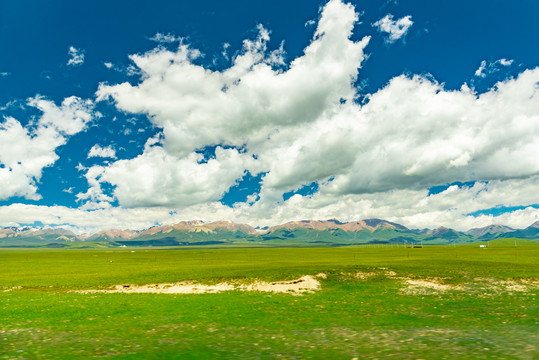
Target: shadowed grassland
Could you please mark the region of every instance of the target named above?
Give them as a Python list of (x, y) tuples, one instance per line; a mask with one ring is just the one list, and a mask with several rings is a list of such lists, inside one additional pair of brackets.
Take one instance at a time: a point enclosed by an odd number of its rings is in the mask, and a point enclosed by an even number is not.
[[(372, 247), (153, 250), (149, 249), (73, 250), (0, 250), (0, 359), (92, 358), (96, 357), (156, 359), (169, 358), (222, 358), (351, 359), (355, 358), (436, 359), (474, 358), (503, 359), (533, 359), (539, 357), (538, 314), (536, 301), (539, 255), (539, 245), (518, 240), (518, 246), (511, 240), (493, 241), (487, 249), (477, 245), (412, 248)], [(234, 291), (215, 294), (184, 295), (164, 294), (77, 294), (71, 290), (100, 289), (119, 284), (148, 284), (194, 280), (206, 284), (228, 281), (251, 282), (255, 279), (270, 281), (296, 279), (304, 274), (327, 273), (320, 291), (302, 296)]]

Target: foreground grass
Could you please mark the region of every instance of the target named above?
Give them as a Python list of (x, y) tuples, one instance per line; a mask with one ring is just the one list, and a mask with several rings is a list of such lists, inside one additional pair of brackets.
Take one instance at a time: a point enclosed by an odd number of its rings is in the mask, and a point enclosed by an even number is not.
[[(493, 242), (488, 249), (473, 246), (409, 248), (357, 248), (144, 250), (136, 249), (106, 250), (0, 250), (0, 288), (10, 291), (0, 291), (0, 358), (34, 358), (38, 359), (103, 357), (152, 359), (173, 358), (288, 358), (350, 359), (354, 358), (439, 359), (469, 358), (508, 359), (533, 359), (539, 357), (536, 291), (521, 292), (511, 291), (495, 292), (488, 288), (482, 288), (478, 278), (504, 281), (537, 278), (539, 246), (522, 244), (515, 248), (510, 242)], [(136, 294), (79, 294), (68, 291), (76, 289), (102, 288), (123, 283), (140, 284), (194, 280), (205, 283), (244, 279), (283, 280), (321, 272), (328, 274), (319, 292), (298, 297), (283, 294), (229, 292), (197, 295)], [(469, 291), (428, 292), (417, 294), (403, 293), (403, 278), (415, 279), (438, 277), (446, 284), (472, 284)], [(355, 276), (358, 272), (371, 274), (363, 278)], [(397, 276), (388, 276), (388, 270), (396, 272)]]

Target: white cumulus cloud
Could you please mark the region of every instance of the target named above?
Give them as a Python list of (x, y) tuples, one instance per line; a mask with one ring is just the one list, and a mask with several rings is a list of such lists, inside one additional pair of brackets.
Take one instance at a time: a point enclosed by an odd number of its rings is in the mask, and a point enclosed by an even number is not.
[(372, 24), (379, 32), (387, 34), (386, 42), (393, 43), (405, 36), (409, 29), (413, 25), (413, 21), (411, 20), (411, 16), (405, 16), (395, 21), (392, 14), (388, 14), (379, 20)]
[(487, 62), (484, 60), (483, 60), (480, 65), (478, 69), (475, 72), (475, 76), (481, 77), (485, 77), (485, 71), (487, 67)]
[[(314, 37), (301, 56), (293, 60), (286, 70), (273, 67), (271, 51), (267, 49), (270, 33), (260, 25), (258, 38), (244, 41), (243, 50), (234, 58), (231, 66), (221, 71), (211, 71), (193, 62), (202, 54), (183, 43), (175, 53), (161, 48), (130, 57), (143, 75), (139, 84), (101, 85), (97, 93), (99, 99), (111, 98), (122, 111), (146, 114), (162, 132), (160, 140), (135, 159), (118, 161), (103, 168), (98, 182), (108, 182), (115, 186), (115, 196), (122, 206), (133, 207), (151, 205), (191, 207), (214, 202), (247, 171), (253, 174), (263, 173), (260, 199), (248, 209), (282, 210), (294, 203), (305, 207), (293, 210), (307, 217), (314, 201), (339, 210), (344, 217), (359, 213), (345, 201), (366, 202), (361, 200), (393, 193), (426, 195), (427, 187), (458, 181), (498, 181), (532, 177), (539, 174), (539, 167), (534, 155), (539, 149), (539, 97), (536, 84), (539, 80), (539, 69), (526, 70), (514, 78), (501, 81), (486, 93), (478, 94), (464, 84), (460, 90), (448, 90), (434, 80), (421, 76), (397, 76), (376, 93), (368, 95), (366, 105), (359, 105), (354, 100), (357, 95), (355, 84), (369, 38), (354, 43), (350, 38), (358, 17), (352, 6), (333, 0), (323, 8)], [(196, 149), (217, 145), (236, 147), (223, 152), (235, 156), (233, 162), (219, 156), (204, 164)], [(313, 182), (319, 183), (319, 194), (302, 200), (299, 195), (283, 203), (282, 194)], [(364, 214), (385, 214), (375, 200)], [(403, 22), (399, 22), (402, 36), (406, 30)], [(138, 171), (148, 176), (130, 176)], [(461, 216), (469, 210), (462, 208)], [(341, 203), (347, 206), (328, 205)]]
[(115, 149), (111, 146), (101, 147), (100, 145), (96, 144), (90, 150), (88, 154), (88, 158), (97, 157), (106, 158), (110, 158), (115, 159), (116, 157), (116, 153)]
[(36, 108), (42, 111), (42, 115), (38, 118), (35, 124), (31, 123), (25, 127), (18, 121), (12, 117), (6, 117), (0, 124), (0, 184), (0, 199), (7, 199), (14, 196), (25, 197), (29, 199), (39, 199), (40, 196), (37, 191), (37, 182), (40, 180), (43, 168), (50, 166), (59, 158), (55, 151), (60, 146), (66, 143), (68, 137), (85, 129), (86, 125), (93, 117), (93, 103), (76, 97), (66, 98), (59, 107), (53, 102), (40, 97), (28, 99), (28, 105)]
[(304, 50), (305, 54), (293, 61), (287, 71), (273, 70), (267, 51), (268, 31), (260, 26), (258, 38), (244, 41), (243, 51), (234, 58), (232, 67), (221, 71), (210, 71), (192, 61), (200, 56), (200, 52), (183, 43), (175, 53), (159, 48), (141, 55), (132, 55), (132, 59), (141, 72), (143, 81), (136, 86), (126, 83), (115, 85), (101, 85), (97, 93), (100, 99), (112, 98), (120, 109), (130, 112), (148, 114), (155, 125), (162, 128), (165, 136), (163, 146), (172, 154), (185, 155), (197, 148), (210, 144), (224, 143), (241, 147), (247, 138), (249, 145), (261, 144), (279, 128), (286, 128), (315, 121), (329, 108), (339, 104), (341, 100), (351, 101), (356, 93), (352, 85), (358, 74), (358, 69), (364, 57), (363, 50), (369, 40), (368, 36), (358, 43), (349, 39), (357, 17), (352, 6), (331, 0), (324, 9), (313, 42)]
[(509, 60), (504, 58), (497, 60), (498, 63), (503, 66), (509, 66), (513, 64), (514, 60), (510, 59)]
[(83, 64), (85, 59), (85, 55), (83, 50), (82, 49), (78, 49), (72, 46), (70, 46), (68, 52), (69, 58), (67, 64), (69, 66), (79, 66)]
[[(10, 207), (11, 212), (0, 207), (0, 222), (24, 220), (24, 210), (34, 214), (37, 220), (51, 224), (78, 221), (82, 226), (108, 228), (124, 223), (121, 227), (144, 228), (155, 223), (193, 219), (216, 220), (225, 219), (257, 225), (270, 225), (291, 220), (336, 218), (346, 221), (372, 217), (384, 218), (412, 227), (449, 226), (460, 230), (497, 223), (518, 227), (527, 226), (539, 216), (539, 210), (529, 206), (539, 203), (539, 163), (536, 158), (539, 148), (539, 68), (525, 70), (514, 77), (499, 82), (481, 94), (465, 85), (450, 91), (431, 77), (408, 75), (396, 76), (375, 93), (367, 94), (365, 104), (357, 104), (359, 73), (370, 37), (355, 42), (350, 38), (359, 18), (355, 9), (339, 0), (331, 0), (323, 7), (313, 38), (302, 55), (286, 63), (285, 48), (267, 49), (271, 32), (259, 25), (257, 38), (245, 40), (227, 68), (215, 71), (198, 64), (201, 53), (183, 41), (175, 52), (159, 47), (145, 53), (131, 56), (139, 82), (100, 85), (96, 95), (99, 100), (109, 99), (123, 112), (147, 115), (160, 134), (148, 140), (140, 156), (82, 169), (89, 184), (89, 190), (76, 196), (85, 204), (79, 209), (57, 208), (60, 219), (37, 214), (46, 207)], [(47, 154), (32, 172), (18, 172), (22, 179), (12, 180), (9, 184), (24, 184), (20, 190), (5, 190), (12, 194), (35, 194), (35, 182), (42, 168), (56, 161), (54, 150), (65, 141), (64, 137), (82, 130), (90, 118), (89, 111), (76, 111), (76, 99), (67, 100), (64, 111), (39, 97), (29, 103), (45, 112), (40, 122), (53, 133), (41, 145), (47, 148), (40, 153)], [(219, 203), (220, 198), (247, 173), (261, 176), (261, 191), (248, 197), (248, 201), (229, 207)], [(0, 131), (0, 137), (32, 140), (37, 136), (13, 119), (7, 119)], [(398, 20), (385, 16), (396, 30), (383, 30), (382, 18), (378, 27), (396, 41), (405, 34), (412, 22), (408, 16)], [(468, 214), (499, 205), (525, 207), (498, 217)], [(319, 191), (309, 196), (294, 195), (285, 202), (282, 194), (315, 182)], [(457, 182), (473, 182), (469, 187), (451, 186), (441, 193), (429, 195), (428, 187)], [(21, 152), (40, 148), (21, 141)], [(511, 66), (511, 60), (501, 59), (493, 63), (497, 66)], [(12, 152), (9, 169), (17, 167), (16, 152)], [(103, 154), (109, 151), (96, 145), (94, 154)], [(488, 71), (490, 65), (485, 61), (479, 74)], [(201, 153), (212, 149), (214, 154), (204, 157)], [(121, 207), (111, 206), (116, 199)]]
[(157, 206), (183, 207), (195, 204), (216, 201), (233, 185), (237, 179), (242, 177), (245, 169), (253, 159), (250, 155), (240, 153), (235, 149), (216, 148), (214, 158), (202, 163), (203, 158), (202, 154), (192, 153), (185, 157), (176, 157), (168, 153), (160, 146), (148, 147), (143, 154), (134, 159), (128, 160), (120, 160), (107, 167), (90, 167), (87, 177), (91, 186), (90, 193), (79, 195), (79, 199), (89, 199), (95, 202), (102, 201), (101, 182), (108, 182), (116, 186), (114, 194), (123, 206), (128, 207)]
[(181, 37), (179, 37), (169, 33), (166, 34), (162, 33), (156, 33), (155, 35), (150, 38), (149, 39), (149, 40), (160, 43), (169, 43), (180, 42), (184, 39)]
[(168, 207), (149, 207), (127, 208), (120, 207), (72, 208), (60, 206), (44, 206), (17, 204), (0, 207), (0, 226), (8, 226), (39, 221), (46, 225), (75, 224), (75, 231), (92, 233), (105, 229), (128, 229), (140, 230), (159, 224), (173, 223), (185, 220), (203, 219), (207, 221), (228, 220), (254, 225), (274, 225), (293, 220), (310, 219), (327, 219), (334, 218), (345, 221), (376, 217), (398, 222), (410, 228), (419, 228), (444, 226), (463, 231), (475, 227), (480, 227), (495, 224), (503, 224), (516, 228), (523, 228), (539, 220), (539, 210), (530, 206), (497, 216), (483, 215), (476, 217), (467, 215), (468, 212), (497, 206), (502, 198), (507, 201), (508, 206), (520, 206), (524, 197), (529, 203), (539, 202), (537, 189), (539, 176), (524, 180), (508, 180), (485, 183), (477, 183), (469, 188), (460, 188), (453, 186), (439, 194), (427, 196), (427, 190), (401, 190), (379, 194), (353, 195), (330, 197), (320, 194), (305, 197), (296, 195), (278, 206), (265, 202), (258, 201), (252, 206), (240, 204), (232, 208), (216, 202), (203, 203), (189, 206), (180, 209)]

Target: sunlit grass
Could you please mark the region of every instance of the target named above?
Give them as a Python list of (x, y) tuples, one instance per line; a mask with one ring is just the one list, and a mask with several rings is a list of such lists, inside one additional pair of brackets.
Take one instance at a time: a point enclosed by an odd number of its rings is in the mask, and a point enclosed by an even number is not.
[[(537, 358), (538, 352), (536, 288), (526, 292), (494, 292), (482, 289), (477, 279), (515, 281), (538, 278), (539, 246), (508, 241), (492, 241), (489, 248), (479, 248), (478, 244), (462, 246), (436, 246), (420, 248), (386, 247), (231, 249), (158, 250), (150, 249), (78, 250), (4, 250), (0, 252), (0, 358), (78, 358), (101, 357), (154, 359), (171, 358), (297, 358), (342, 359), (363, 358), (429, 358), (444, 359), (467, 358)], [(69, 292), (75, 289), (103, 288), (122, 283), (141, 284), (190, 280), (208, 283), (238, 279), (283, 280), (320, 272), (326, 273), (321, 291), (299, 297), (283, 294), (236, 292), (195, 295), (136, 294), (80, 294)], [(403, 294), (403, 278), (442, 278), (444, 284), (471, 284), (470, 291), (451, 291), (412, 295)], [(372, 274), (363, 279), (352, 275), (359, 272)]]

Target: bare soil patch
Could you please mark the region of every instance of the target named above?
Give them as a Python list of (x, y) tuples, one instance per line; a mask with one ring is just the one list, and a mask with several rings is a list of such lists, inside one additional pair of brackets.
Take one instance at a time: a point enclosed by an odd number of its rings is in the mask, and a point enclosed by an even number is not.
[(442, 284), (435, 278), (429, 278), (427, 279), (405, 279), (404, 282), (407, 286), (401, 291), (407, 295), (422, 295), (434, 292), (438, 292), (442, 293), (451, 290), (463, 290), (463, 287), (460, 285), (454, 285)]
[(234, 283), (224, 282), (213, 285), (200, 284), (192, 281), (188, 281), (173, 283), (168, 283), (144, 285), (134, 285), (130, 284), (116, 285), (109, 289), (97, 290), (83, 290), (75, 292), (86, 294), (95, 293), (148, 293), (171, 294), (193, 294), (216, 293), (227, 291), (257, 291), (262, 292), (285, 293), (293, 295), (300, 295), (320, 290), (321, 286), (319, 281), (315, 278), (324, 278), (325, 274), (318, 274), (314, 276), (306, 275), (296, 280), (271, 282), (256, 281), (250, 284)]
[(460, 291), (475, 294), (479, 296), (492, 296), (499, 295), (503, 293), (531, 293), (539, 289), (539, 279), (499, 280), (487, 278), (474, 278), (472, 282), (460, 284), (444, 284), (442, 278), (431, 278), (417, 279), (401, 278), (406, 286), (400, 292), (406, 295), (421, 295), (437, 293), (441, 293), (449, 291)]

